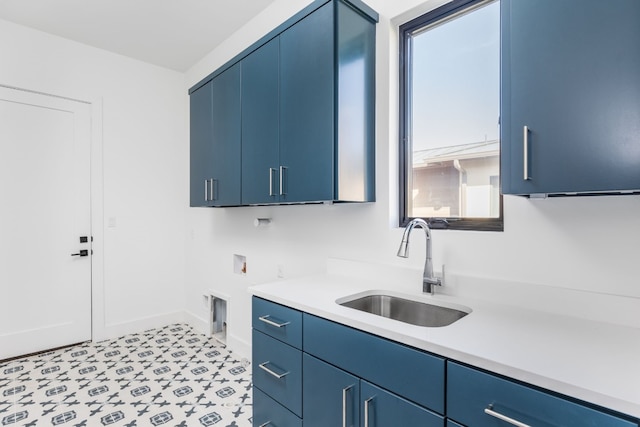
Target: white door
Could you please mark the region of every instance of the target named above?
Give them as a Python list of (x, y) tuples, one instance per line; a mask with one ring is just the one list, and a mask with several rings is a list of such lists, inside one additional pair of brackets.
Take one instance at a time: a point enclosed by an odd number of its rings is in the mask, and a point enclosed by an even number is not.
[[(0, 360), (85, 341), (91, 340), (91, 236), (90, 209), (90, 153), (91, 121), (90, 104), (29, 92), (0, 87)], [(80, 236), (87, 236), (88, 243), (80, 243)], [(87, 251), (87, 256), (76, 255), (82, 250)]]

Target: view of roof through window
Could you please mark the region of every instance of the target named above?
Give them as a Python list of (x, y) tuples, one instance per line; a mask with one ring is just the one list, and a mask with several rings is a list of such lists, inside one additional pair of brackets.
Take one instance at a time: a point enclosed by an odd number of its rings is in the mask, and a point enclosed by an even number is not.
[(418, 29), (411, 34), (410, 52), (411, 58), (408, 132), (412, 156), (412, 172), (409, 176), (408, 213), (410, 217), (497, 218), (500, 213), (499, 171), (500, 157), (499, 128), (499, 2), (495, 1)]

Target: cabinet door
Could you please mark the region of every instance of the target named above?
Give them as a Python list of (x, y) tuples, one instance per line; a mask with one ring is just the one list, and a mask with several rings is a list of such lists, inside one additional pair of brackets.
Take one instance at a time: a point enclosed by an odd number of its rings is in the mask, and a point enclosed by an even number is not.
[(303, 358), (303, 371), (304, 375), (303, 390), (303, 410), (305, 427), (317, 427), (338, 426), (359, 427), (359, 418), (360, 382), (358, 378), (304, 353)]
[(557, 193), (627, 190), (640, 188), (640, 48), (640, 2), (633, 0), (602, 1), (598, 0), (503, 0), (501, 4), (502, 63), (501, 106), (502, 172), (503, 192), (507, 194)]
[(280, 128), (281, 135), (280, 160), (284, 179), (282, 202), (322, 201), (334, 199), (334, 100), (334, 33), (333, 14), (334, 2), (329, 2), (282, 33), (280, 37)]
[(211, 80), (212, 102), (212, 156), (210, 160), (210, 184), (213, 188), (209, 188), (211, 206), (230, 206), (239, 205), (241, 201), (241, 126), (240, 81), (240, 64), (238, 63)]
[(279, 199), (279, 101), (279, 38), (277, 37), (258, 49), (242, 60), (242, 201), (243, 205), (252, 204), (276, 203)]
[(444, 427), (445, 423), (444, 417), (438, 415), (369, 383), (361, 380), (362, 427), (369, 427), (415, 426), (425, 427)]
[(208, 161), (213, 157), (212, 152), (212, 100), (211, 83), (207, 83), (194, 92), (190, 96), (190, 206), (194, 207), (207, 206), (209, 202), (209, 192), (207, 179), (210, 179), (208, 166)]

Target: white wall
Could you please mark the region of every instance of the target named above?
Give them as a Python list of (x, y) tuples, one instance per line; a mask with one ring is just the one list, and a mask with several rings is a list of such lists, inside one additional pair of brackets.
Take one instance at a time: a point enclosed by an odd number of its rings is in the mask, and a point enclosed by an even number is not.
[[(95, 206), (104, 206), (104, 229), (100, 227), (101, 213), (93, 214), (97, 220), (92, 233), (96, 236), (94, 264), (104, 267), (98, 294), (94, 296), (98, 302), (94, 339), (102, 339), (182, 319), (184, 300), (184, 214), (188, 205), (188, 140), (186, 136), (186, 97), (183, 74), (154, 66), (0, 20), (0, 84), (89, 101), (98, 101), (102, 117), (94, 125), (103, 125), (101, 139), (93, 146), (104, 150), (92, 155), (102, 158), (103, 178), (103, 193), (94, 192)], [(114, 227), (108, 227), (109, 219), (116, 222)]]
[[(202, 295), (210, 289), (229, 295), (232, 300), (229, 329), (230, 344), (241, 352), (248, 352), (250, 340), (250, 296), (246, 289), (250, 285), (277, 279), (277, 266), (282, 265), (286, 277), (323, 272), (326, 257), (338, 257), (421, 268), (424, 257), (424, 244), (414, 237), (411, 259), (403, 260), (394, 256), (403, 231), (397, 228), (397, 25), (445, 1), (404, 0), (400, 1), (366, 0), (381, 15), (377, 31), (377, 203), (361, 205), (248, 207), (228, 209), (190, 209), (187, 215), (187, 244), (186, 307), (194, 322), (204, 323), (207, 313), (202, 303)], [(545, 285), (640, 298), (640, 286), (636, 266), (640, 236), (640, 196), (596, 197), (532, 200), (508, 196), (504, 198), (505, 232), (434, 231), (434, 261), (436, 265), (445, 263), (449, 272), (513, 281), (513, 287), (523, 283)], [(310, 2), (306, 0), (279, 0), (187, 72), (187, 88), (195, 83)], [(233, 254), (247, 255), (247, 276), (233, 274)], [(255, 217), (272, 217), (273, 225), (264, 229), (255, 229), (251, 224)]]

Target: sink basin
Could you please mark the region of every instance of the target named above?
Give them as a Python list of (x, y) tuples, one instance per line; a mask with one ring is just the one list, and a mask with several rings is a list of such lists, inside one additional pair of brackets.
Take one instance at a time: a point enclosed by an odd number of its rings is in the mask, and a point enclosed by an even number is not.
[(467, 315), (470, 310), (466, 312), (458, 309), (415, 301), (395, 296), (380, 294), (373, 294), (339, 302), (340, 305), (384, 317), (419, 326), (432, 327), (441, 327), (449, 325)]

